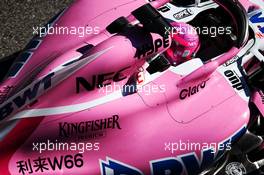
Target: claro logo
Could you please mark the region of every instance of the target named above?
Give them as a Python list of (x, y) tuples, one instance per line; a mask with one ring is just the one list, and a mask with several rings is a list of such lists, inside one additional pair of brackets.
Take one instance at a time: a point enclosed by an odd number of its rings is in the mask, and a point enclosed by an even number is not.
[(77, 94), (81, 92), (81, 87), (82, 87), (87, 91), (91, 91), (97, 88), (100, 88), (109, 85), (113, 82), (118, 82), (123, 80), (127, 78), (124, 74), (125, 71), (130, 68), (130, 66), (128, 67), (122, 68), (122, 69), (116, 72), (104, 73), (105, 74), (94, 75), (93, 74), (92, 79), (90, 82), (84, 78), (82, 77), (77, 77), (76, 80), (76, 92)]
[(188, 89), (183, 89), (180, 93), (180, 97), (178, 97), (182, 100), (183, 100), (196, 94), (200, 91), (206, 87), (206, 82), (208, 81), (203, 81), (203, 82), (195, 86), (187, 88)]

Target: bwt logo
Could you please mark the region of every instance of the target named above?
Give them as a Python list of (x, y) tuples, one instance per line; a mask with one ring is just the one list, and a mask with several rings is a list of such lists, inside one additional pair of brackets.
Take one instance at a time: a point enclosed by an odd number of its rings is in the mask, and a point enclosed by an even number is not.
[(40, 80), (25, 89), (21, 91), (21, 93), (16, 94), (14, 97), (10, 98), (10, 100), (0, 105), (0, 120), (3, 120), (12, 114), (14, 111), (22, 109), (23, 107), (29, 103), (34, 102), (32, 101), (36, 100), (40, 93), (42, 93), (46, 91), (52, 87), (52, 79), (55, 74), (56, 73), (53, 73), (49, 74)]
[[(226, 139), (221, 143), (224, 145), (223, 150), (219, 150), (216, 152), (212, 152), (213, 150), (212, 148), (201, 151), (198, 156), (196, 152), (189, 153), (172, 157), (166, 157), (161, 159), (153, 160), (149, 161), (148, 167), (145, 167), (145, 170), (149, 168), (150, 172), (148, 175), (178, 175), (187, 174), (191, 175), (198, 174), (203, 170), (211, 166), (213, 162), (223, 156), (227, 147), (228, 143), (233, 143), (239, 138), (246, 132), (246, 128), (244, 126), (233, 135), (233, 136)], [(115, 160), (107, 156), (105, 161), (100, 159), (100, 165), (101, 175), (147, 175), (136, 167), (117, 160)]]

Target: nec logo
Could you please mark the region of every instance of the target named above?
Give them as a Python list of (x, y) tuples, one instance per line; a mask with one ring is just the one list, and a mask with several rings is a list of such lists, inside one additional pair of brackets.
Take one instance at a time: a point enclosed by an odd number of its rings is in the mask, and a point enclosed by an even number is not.
[(78, 94), (80, 93), (82, 89), (81, 87), (87, 91), (91, 91), (97, 89), (95, 88), (99, 88), (104, 87), (109, 85), (113, 82), (119, 82), (127, 78), (125, 71), (127, 71), (130, 67), (131, 66), (123, 68), (116, 72), (103, 73), (98, 75), (93, 75), (91, 79), (93, 80), (89, 81), (82, 77), (77, 77), (76, 80), (76, 93)]
[(260, 17), (262, 16), (262, 12), (260, 12), (254, 15), (250, 18), (250, 21), (255, 24), (259, 24), (258, 27), (261, 33), (264, 34), (264, 26), (260, 25), (262, 22), (264, 25), (264, 17)]

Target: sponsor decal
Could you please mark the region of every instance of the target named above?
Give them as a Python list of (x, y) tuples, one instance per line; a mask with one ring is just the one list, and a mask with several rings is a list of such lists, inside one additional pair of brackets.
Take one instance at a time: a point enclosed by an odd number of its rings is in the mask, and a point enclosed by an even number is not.
[(161, 39), (160, 38), (155, 40), (154, 43), (150, 43), (146, 44), (139, 48), (138, 47), (135, 55), (135, 58), (139, 58), (137, 59), (144, 58), (146, 56), (148, 56), (157, 52), (158, 52), (159, 49), (163, 47), (164, 49), (170, 46), (170, 44), (169, 35), (166, 34), (163, 38), (163, 40)]
[(233, 71), (232, 70), (228, 70), (224, 72), (224, 74), (228, 79), (232, 85), (233, 88), (239, 91), (243, 89), (244, 89), (243, 85), (240, 79), (237, 74)]
[(157, 10), (163, 13), (170, 11), (170, 7), (166, 5), (165, 5), (161, 7)]
[(250, 21), (254, 24), (258, 24), (258, 26), (257, 26), (259, 30), (260, 31), (256, 33), (256, 36), (259, 38), (264, 38), (264, 25), (260, 25), (263, 24), (264, 24), (264, 17), (261, 16), (263, 16), (263, 12), (260, 11), (254, 15), (250, 17)]
[(110, 158), (107, 158), (107, 161), (100, 161), (101, 175), (144, 175), (140, 170), (134, 167), (129, 165)]
[[(31, 106), (33, 102), (37, 102), (37, 98), (44, 94), (50, 89), (56, 85), (63, 81), (69, 77), (74, 73), (88, 64), (92, 61), (96, 59), (100, 56), (105, 53), (113, 47), (109, 48), (83, 58), (74, 63), (71, 64), (65, 67), (64, 66), (60, 66), (51, 73), (34, 81), (22, 90), (16, 94), (7, 99), (4, 103), (0, 105), (0, 121), (1, 123), (4, 119), (8, 120), (12, 120), (21, 118), (25, 118), (35, 116), (45, 116), (52, 112), (51, 107), (48, 112), (44, 109), (42, 114), (38, 113), (42, 109), (36, 109), (19, 111), (27, 105)], [(56, 113), (60, 112), (64, 111), (56, 111)]]
[[(223, 150), (217, 152), (213, 152), (210, 148), (209, 150), (202, 150), (201, 153), (200, 160), (195, 152), (182, 155), (176, 157), (172, 157), (161, 159), (150, 161), (150, 169), (151, 175), (158, 175), (171, 174), (175, 175), (190, 174), (199, 174), (201, 170), (202, 170), (210, 166), (214, 161), (218, 159), (223, 155), (225, 151)], [(106, 161), (100, 160), (101, 175), (124, 175), (122, 174), (131, 175), (145, 175), (140, 170), (135, 167), (113, 159), (107, 157)], [(237, 132), (232, 136), (224, 141), (224, 145), (229, 142), (233, 142), (243, 134), (244, 134), (246, 130), (245, 126)]]
[(246, 171), (246, 169), (242, 163), (236, 162), (232, 162), (230, 163), (226, 166), (225, 171), (227, 175), (243, 175), (247, 174)]
[(206, 86), (206, 82), (208, 81), (203, 81), (203, 82), (195, 86), (187, 88), (188, 89), (183, 89), (180, 93), (180, 97), (178, 97), (182, 100), (183, 100), (196, 94), (201, 90), (205, 88)]
[(229, 60), (225, 63), (222, 65), (226, 67), (233, 64), (233, 63), (237, 62), (237, 61), (240, 57), (239, 56), (235, 56), (235, 57)]
[(78, 95), (81, 91), (81, 87), (82, 87), (87, 91), (91, 91), (96, 89), (97, 88), (105, 87), (105, 86), (109, 85), (113, 82), (118, 82), (123, 80), (127, 78), (128, 77), (124, 75), (124, 71), (125, 71), (130, 68), (130, 66), (128, 67), (122, 68), (122, 69), (116, 72), (105, 73), (97, 75), (93, 75), (92, 77), (92, 81), (88, 82), (85, 78), (81, 77), (77, 77), (76, 80), (76, 92)]
[(80, 139), (87, 139), (91, 138), (91, 139), (105, 136), (105, 130), (108, 129), (117, 129), (121, 130), (120, 124), (119, 121), (119, 116), (117, 115), (113, 115), (112, 117), (101, 119), (88, 121), (84, 121), (80, 122), (72, 123), (65, 122), (59, 123), (59, 136), (65, 138), (76, 137), (76, 136)]
[(52, 73), (46, 76), (39, 81), (35, 83), (31, 86), (25, 89), (20, 93), (19, 93), (13, 97), (12, 98), (11, 100), (6, 103), (3, 103), (0, 108), (0, 120), (2, 120), (4, 119), (13, 113), (16, 109), (20, 109), (24, 107), (29, 102), (33, 102), (36, 98), (40, 92), (38, 91), (47, 91), (52, 85), (52, 77), (56, 74)]
[(145, 78), (144, 69), (142, 66), (136, 74), (137, 85), (141, 85), (145, 82)]
[(39, 157), (35, 159), (18, 160), (16, 163), (18, 171), (17, 172), (22, 175), (27, 174), (34, 174), (43, 173), (48, 174), (52, 172), (54, 173), (63, 169), (81, 168), (84, 165), (83, 156), (82, 154), (77, 154), (73, 155), (63, 155), (59, 157), (52, 157), (54, 158), (48, 157)]
[(190, 9), (185, 9), (181, 11), (176, 13), (173, 15), (176, 20), (180, 20), (184, 18), (188, 17), (194, 14), (194, 12)]

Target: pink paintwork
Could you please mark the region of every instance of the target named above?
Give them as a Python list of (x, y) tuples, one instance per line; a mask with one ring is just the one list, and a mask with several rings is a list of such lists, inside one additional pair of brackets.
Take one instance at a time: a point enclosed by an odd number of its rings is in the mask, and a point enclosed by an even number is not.
[[(43, 38), (41, 43), (37, 50), (33, 51), (33, 55), (16, 76), (7, 78), (0, 84), (0, 89), (8, 85), (16, 86), (9, 94), (10, 98), (4, 104), (14, 96), (18, 90), (27, 89), (25, 82), (30, 79), (37, 67), (43, 64), (47, 65), (33, 76), (36, 82), (46, 76), (53, 71), (57, 72), (58, 68), (64, 69), (63, 65), (75, 59), (81, 59), (75, 63), (70, 64), (68, 68), (73, 68), (60, 74), (64, 78), (62, 82), (51, 80), (52, 87), (38, 96), (37, 101), (30, 101), (22, 108), (17, 109), (7, 120), (19, 119), (14, 129), (8, 133), (0, 142), (0, 171), (6, 174), (21, 174), (17, 166), (17, 162), (23, 160), (33, 160), (39, 157), (59, 157), (63, 155), (74, 155), (79, 151), (45, 151), (41, 154), (33, 149), (32, 143), (46, 142), (48, 139), (54, 142), (75, 142), (77, 137), (67, 138), (60, 136), (59, 123), (77, 123), (103, 119), (118, 116), (118, 121), (120, 128), (109, 128), (103, 131), (103, 137), (76, 140), (80, 142), (100, 143), (100, 149), (82, 153), (84, 164), (81, 168), (64, 168), (54, 171), (37, 172), (33, 174), (86, 174), (93, 175), (106, 174), (103, 165), (108, 164), (108, 160), (114, 160), (140, 174), (158, 174), (155, 169), (151, 170), (156, 162), (160, 162), (165, 159), (173, 161), (176, 165), (181, 165), (177, 174), (184, 174), (193, 173), (188, 162), (183, 160), (190, 154), (197, 156), (197, 163), (204, 162), (205, 150), (178, 150), (172, 153), (166, 149), (165, 144), (180, 141), (194, 143), (221, 143), (229, 140), (234, 141), (234, 135), (238, 136), (245, 131), (250, 115), (247, 101), (241, 98), (228, 82), (217, 70), (219, 66), (237, 55), (239, 49), (235, 47), (225, 54), (203, 65), (188, 75), (180, 75), (175, 72), (175, 67), (157, 75), (150, 75), (143, 69), (144, 81), (137, 85), (141, 87), (158, 86), (158, 92), (138, 92), (124, 97), (121, 91), (116, 89), (106, 95), (105, 91), (110, 87), (94, 88), (91, 92), (82, 87), (80, 92), (76, 94), (76, 78), (81, 77), (90, 82), (100, 74), (115, 75), (119, 72), (119, 77), (125, 77), (124, 79), (114, 82), (110, 80), (111, 85), (122, 87), (127, 83), (128, 79), (144, 67), (147, 57), (140, 59), (134, 58), (137, 50), (127, 37), (120, 35), (111, 35), (104, 30), (108, 24), (119, 16), (127, 16), (131, 19), (130, 12), (140, 6), (147, 3), (143, 0), (130, 1), (126, 0), (99, 1), (76, 0), (55, 23), (59, 26), (98, 26), (102, 33), (82, 38), (72, 35), (49, 35)], [(76, 50), (87, 45), (87, 43), (94, 45), (87, 53), (83, 54)], [(148, 57), (164, 52), (170, 45), (172, 38), (168, 38), (169, 46), (165, 48), (160, 48)], [(166, 0), (153, 1), (152, 5), (157, 8), (167, 2)], [(151, 33), (153, 41), (163, 38), (157, 34)], [(207, 156), (216, 158), (221, 154), (220, 150), (216, 153)], [(27, 134), (23, 126), (27, 127), (33, 130)], [(196, 93), (188, 92), (194, 88)], [(163, 85), (166, 91), (160, 91)], [(209, 165), (215, 160), (211, 159)], [(40, 119), (36, 122), (31, 121)]]

